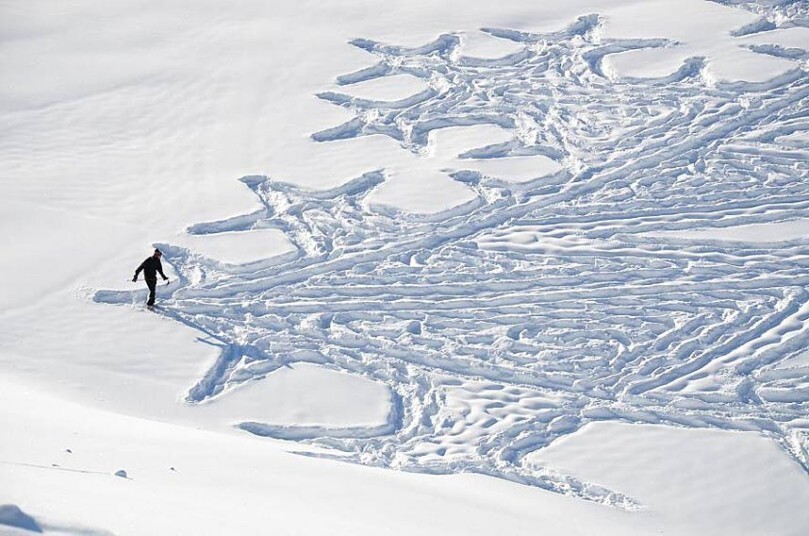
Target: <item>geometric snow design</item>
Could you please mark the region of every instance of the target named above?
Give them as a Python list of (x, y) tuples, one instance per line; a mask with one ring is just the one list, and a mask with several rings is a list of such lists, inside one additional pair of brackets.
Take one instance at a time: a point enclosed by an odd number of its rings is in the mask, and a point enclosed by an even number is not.
[[(359, 39), (352, 43), (378, 56), (377, 65), (337, 79), (344, 85), (403, 73), (424, 79), (430, 88), (398, 102), (378, 102), (329, 91), (319, 96), (354, 112), (352, 121), (313, 134), (313, 143), (377, 134), (393, 137), (418, 156), (427, 145), (430, 131), (451, 126), (495, 124), (515, 132), (512, 141), (469, 151), (470, 165), (447, 172), (476, 192), (477, 202), (432, 218), (370, 208), (364, 199), (385, 179), (385, 169), (363, 175), (334, 190), (312, 192), (262, 176), (241, 179), (264, 204), (258, 212), (189, 228), (196, 235), (265, 228), (281, 228), (299, 250), (293, 255), (235, 267), (165, 243), (159, 246), (180, 275), (180, 287), (163, 300), (167, 316), (199, 330), (223, 350), (216, 364), (187, 394), (190, 404), (225, 395), (229, 388), (295, 361), (314, 362), (386, 383), (396, 395), (388, 426), (373, 430), (308, 430), (299, 440), (334, 449), (336, 457), (365, 464), (432, 473), (479, 472), (627, 508), (637, 506), (632, 498), (522, 461), (525, 456), (592, 421), (609, 420), (760, 431), (772, 437), (809, 472), (809, 374), (806, 368), (779, 366), (809, 346), (809, 240), (761, 244), (661, 239), (645, 235), (657, 231), (784, 221), (808, 214), (809, 164), (805, 147), (779, 143), (779, 137), (809, 131), (809, 75), (803, 66), (770, 83), (708, 87), (702, 77), (703, 60), (690, 58), (674, 75), (658, 80), (606, 80), (599, 68), (605, 54), (672, 44), (664, 40), (599, 41), (600, 18), (591, 14), (558, 32), (540, 35), (488, 28), (489, 34), (521, 44), (519, 52), (492, 61), (458, 56), (459, 37), (449, 34), (412, 50)], [(562, 165), (561, 172), (517, 184), (498, 181), (474, 170), (474, 160), (543, 154)], [(126, 304), (142, 298), (141, 293), (98, 291), (96, 302)], [(260, 423), (243, 423), (250, 432), (295, 439), (295, 432)]]

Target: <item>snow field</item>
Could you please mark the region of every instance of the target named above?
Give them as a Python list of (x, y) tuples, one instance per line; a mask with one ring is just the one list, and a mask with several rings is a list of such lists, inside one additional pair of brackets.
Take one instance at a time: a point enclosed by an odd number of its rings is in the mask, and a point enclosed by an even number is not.
[[(48, 532), (245, 532), (269, 526), (295, 533), (531, 533), (538, 527), (563, 533), (806, 533), (809, 523), (799, 505), (807, 488), (807, 236), (807, 88), (804, 4), (730, 2), (748, 11), (700, 1), (607, 5), (575, 1), (508, 5), (422, 2), (317, 6), (248, 3), (225, 13), (220, 6), (122, 3), (105, 12), (89, 4), (67, 4), (57, 18), (42, 7), (10, 5), (3, 55), (3, 117), (10, 127), (0, 140), (2, 211), (3, 279), (0, 348), (5, 400), (2, 504), (18, 506)], [(127, 279), (154, 242), (163, 249), (172, 285), (159, 287), (160, 312), (141, 310), (146, 291)], [(742, 453), (761, 482), (742, 481), (738, 463), (694, 463), (718, 458), (716, 448)], [(670, 486), (664, 491), (644, 486), (650, 473)], [(25, 519), (10, 507), (12, 523)]]
[[(485, 535), (494, 527), (525, 534), (538, 526), (584, 536), (601, 527), (627, 534), (644, 534), (644, 529), (629, 523), (623, 513), (559, 495), (550, 495), (515, 484), (468, 474), (442, 478), (353, 466), (285, 452), (283, 446), (261, 438), (228, 435), (125, 416), (79, 405), (3, 380), (0, 398), (7, 409), (12, 401), (26, 400), (4, 413), (4, 425), (17, 432), (0, 443), (0, 505), (16, 506), (48, 535), (157, 534), (257, 534), (277, 527), (290, 534), (337, 533), (376, 534), (380, 532), (437, 534), (457, 533)], [(0, 531), (4, 534), (31, 534), (10, 528), (7, 517), (0, 517)], [(119, 469), (127, 472), (126, 479), (114, 475)], [(23, 519), (13, 511), (11, 521)]]
[[(431, 89), (389, 102), (326, 91), (318, 96), (355, 114), (347, 122), (311, 134), (318, 145), (384, 136), (400, 143), (407, 166), (385, 163), (338, 187), (315, 192), (261, 175), (242, 178), (265, 208), (250, 214), (194, 227), (206, 233), (273, 227), (283, 230), (300, 251), (297, 258), (251, 273), (214, 266), (179, 246), (161, 245), (180, 274), (205, 274), (172, 293), (166, 315), (200, 330), (223, 349), (216, 365), (188, 391), (188, 402), (202, 402), (284, 363), (312, 360), (392, 386), (397, 417), (388, 426), (345, 431), (247, 421), (238, 426), (259, 435), (304, 441), (335, 450), (317, 455), (427, 473), (478, 472), (633, 510), (642, 507), (635, 497), (525, 462), (526, 457), (591, 422), (610, 420), (765, 433), (806, 469), (804, 379), (798, 375), (768, 375), (767, 369), (806, 347), (805, 245), (800, 240), (783, 247), (655, 240), (653, 233), (710, 224), (723, 227), (788, 221), (804, 213), (808, 201), (804, 149), (780, 144), (777, 137), (805, 129), (806, 73), (795, 69), (768, 74), (767, 84), (735, 77), (732, 84), (714, 85), (705, 63), (696, 62), (661, 80), (607, 80), (602, 59), (617, 53), (666, 46), (666, 40), (604, 38), (605, 19), (591, 13), (554, 32), (536, 33), (490, 28), (488, 34), (523, 45), (523, 53), (492, 60), (467, 61), (457, 52), (463, 40), (447, 33), (421, 46), (400, 46), (359, 38), (350, 43), (378, 57), (379, 64), (337, 77), (338, 85), (356, 86), (405, 74), (424, 78)], [(509, 177), (514, 159), (537, 158), (533, 175)], [(130, 303), (128, 292), (99, 291), (96, 302)], [(721, 23), (712, 20), (704, 31), (717, 33)], [(736, 12), (734, 25), (750, 19)]]
[[(663, 513), (661, 521), (664, 526), (679, 519), (684, 531), (693, 533), (760, 534), (798, 535), (802, 533), (807, 517), (804, 506), (809, 500), (809, 492), (802, 473), (791, 460), (778, 455), (776, 446), (772, 442), (753, 434), (727, 434), (714, 430), (687, 431), (675, 428), (656, 426), (634, 426), (607, 422), (588, 425), (580, 434), (566, 438), (542, 452), (531, 456), (531, 462), (544, 463), (587, 479), (604, 483), (639, 498), (651, 508)], [(743, 509), (729, 508), (728, 497), (733, 497), (734, 503), (746, 505)], [(760, 485), (765, 482), (778, 482), (774, 486)], [(627, 466), (638, 470), (626, 471)]]

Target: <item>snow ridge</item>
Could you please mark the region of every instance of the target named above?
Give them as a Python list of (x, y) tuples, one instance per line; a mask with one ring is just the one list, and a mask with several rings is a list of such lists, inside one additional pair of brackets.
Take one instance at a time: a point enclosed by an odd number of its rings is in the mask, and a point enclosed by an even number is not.
[[(607, 420), (758, 431), (772, 437), (809, 472), (809, 371), (804, 367), (778, 368), (809, 345), (809, 239), (767, 244), (653, 238), (648, 232), (786, 221), (805, 215), (809, 204), (809, 152), (804, 144), (779, 140), (809, 131), (809, 76), (798, 52), (783, 55), (796, 61), (794, 70), (764, 84), (713, 84), (703, 76), (703, 58), (689, 58), (676, 73), (661, 79), (606, 79), (600, 64), (605, 56), (634, 49), (676, 46), (667, 40), (601, 40), (599, 16), (587, 14), (556, 33), (533, 34), (505, 29), (483, 29), (491, 36), (520, 44), (522, 50), (497, 59), (466, 58), (458, 53), (461, 37), (448, 33), (418, 48), (405, 48), (358, 38), (351, 43), (377, 57), (376, 65), (337, 78), (341, 86), (404, 73), (423, 79), (430, 89), (393, 102), (373, 101), (329, 90), (318, 97), (355, 112), (351, 121), (312, 134), (313, 144), (372, 135), (389, 136), (417, 155), (428, 151), (432, 130), (492, 124), (513, 132), (512, 140), (460, 154), (457, 167), (444, 171), (473, 190), (478, 200), (434, 216), (419, 216), (369, 202), (369, 196), (388, 179), (383, 165), (335, 189), (315, 192), (259, 175), (240, 179), (262, 202), (263, 210), (227, 220), (193, 225), (187, 232), (200, 235), (265, 228), (281, 228), (297, 248), (297, 254), (240, 267), (226, 265), (172, 244), (158, 244), (182, 279), (165, 299), (164, 315), (198, 329), (223, 350), (217, 362), (188, 392), (187, 402), (196, 403), (227, 395), (227, 389), (292, 362), (309, 361), (386, 383), (396, 396), (387, 426), (365, 429), (281, 427), (268, 423), (243, 423), (238, 426), (254, 434), (312, 443), (333, 449), (335, 459), (428, 473), (478, 472), (629, 509), (640, 506), (631, 497), (523, 462), (525, 456), (592, 421)], [(534, 155), (553, 159), (563, 170), (516, 184), (477, 169), (475, 161)], [(143, 296), (132, 292), (98, 291), (94, 298), (98, 303), (131, 304)], [(759, 47), (750, 53), (778, 51)]]

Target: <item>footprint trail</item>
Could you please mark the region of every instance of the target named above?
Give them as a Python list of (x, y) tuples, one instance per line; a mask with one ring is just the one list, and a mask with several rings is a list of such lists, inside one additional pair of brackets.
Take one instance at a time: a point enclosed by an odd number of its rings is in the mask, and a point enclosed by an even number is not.
[[(608, 420), (757, 431), (770, 436), (809, 472), (809, 368), (799, 359), (809, 344), (809, 238), (764, 244), (655, 238), (654, 232), (781, 222), (806, 216), (809, 205), (809, 151), (805, 144), (809, 123), (809, 73), (797, 54), (794, 69), (766, 84), (709, 84), (703, 75), (704, 58), (688, 58), (679, 70), (662, 79), (608, 80), (600, 70), (603, 57), (628, 50), (677, 46), (666, 40), (601, 40), (599, 15), (587, 15), (554, 33), (537, 34), (490, 28), (482, 31), (520, 46), (518, 51), (493, 60), (462, 56), (460, 35), (446, 34), (420, 47), (407, 48), (361, 39), (351, 42), (375, 57), (376, 65), (337, 78), (341, 87), (404, 74), (422, 79), (429, 89), (389, 103), (331, 91), (318, 96), (355, 113), (350, 121), (312, 134), (312, 144), (371, 135), (389, 136), (417, 157), (431, 150), (430, 133), (444, 128), (495, 125), (512, 133), (510, 142), (482, 146), (457, 156), (443, 172), (474, 191), (477, 201), (428, 218), (372, 203), (372, 193), (388, 180), (384, 165), (333, 190), (312, 192), (262, 175), (241, 178), (264, 206), (255, 213), (190, 227), (195, 236), (270, 228), (282, 229), (297, 248), (296, 254), (241, 266), (226, 265), (170, 243), (159, 245), (182, 278), (165, 302), (168, 317), (198, 329), (223, 350), (217, 362), (187, 393), (189, 404), (227, 395), (228, 389), (292, 362), (312, 362), (386, 383), (395, 395), (388, 425), (371, 429), (283, 429), (268, 423), (241, 423), (251, 433), (314, 444), (331, 449), (335, 458), (376, 466), (431, 473), (478, 472), (629, 509), (640, 506), (633, 498), (523, 461), (526, 456), (590, 422)], [(496, 170), (510, 158), (528, 156), (554, 160), (561, 170), (516, 183)], [(98, 303), (129, 304), (136, 299), (132, 292), (98, 291)], [(766, 23), (746, 33), (770, 29)]]

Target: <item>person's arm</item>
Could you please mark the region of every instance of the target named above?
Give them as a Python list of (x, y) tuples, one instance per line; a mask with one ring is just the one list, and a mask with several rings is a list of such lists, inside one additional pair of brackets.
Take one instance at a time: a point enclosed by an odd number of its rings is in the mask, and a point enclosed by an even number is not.
[(158, 258), (157, 261), (157, 270), (160, 274), (164, 281), (168, 281), (168, 279), (163, 272), (162, 268), (162, 264), (160, 260)]
[(133, 282), (136, 282), (139, 274), (144, 268), (146, 263), (146, 261), (145, 261), (141, 263), (141, 264), (136, 270), (133, 278)]

